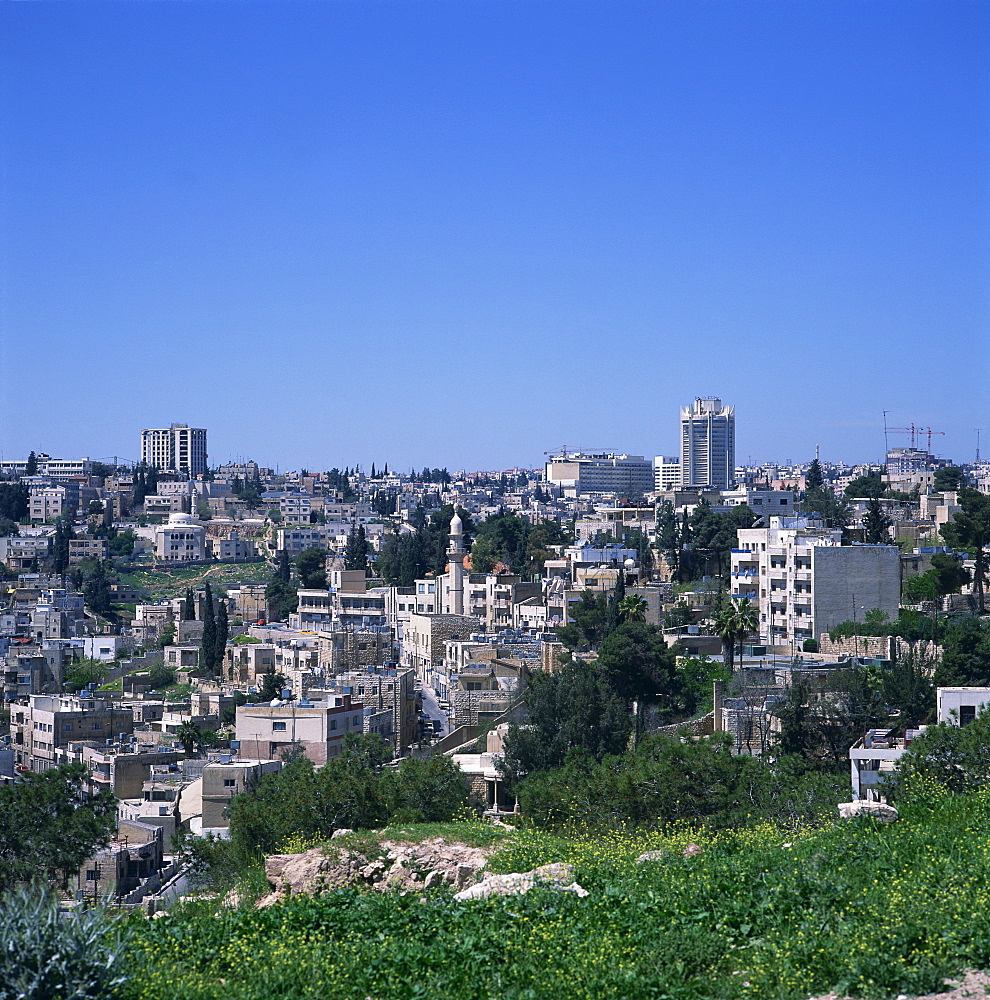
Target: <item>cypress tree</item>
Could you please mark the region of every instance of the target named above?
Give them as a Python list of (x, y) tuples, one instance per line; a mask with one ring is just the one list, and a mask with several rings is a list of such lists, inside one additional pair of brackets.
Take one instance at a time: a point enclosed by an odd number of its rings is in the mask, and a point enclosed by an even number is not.
[(38, 470), (38, 464), (37, 457), (33, 449), (29, 454), (25, 468), (25, 475), (33, 476), (37, 474)]
[(226, 647), (229, 635), (229, 630), (227, 606), (225, 600), (219, 600), (218, 605), (215, 645), (215, 667), (222, 668), (224, 663)]
[(217, 626), (211, 588), (208, 581), (205, 586), (205, 595), (203, 607), (203, 628), (201, 644), (200, 665), (211, 677), (215, 672), (215, 665)]
[(192, 621), (196, 619), (196, 610), (195, 599), (191, 588), (187, 588), (186, 595), (183, 604), (181, 615), (181, 620), (186, 621)]

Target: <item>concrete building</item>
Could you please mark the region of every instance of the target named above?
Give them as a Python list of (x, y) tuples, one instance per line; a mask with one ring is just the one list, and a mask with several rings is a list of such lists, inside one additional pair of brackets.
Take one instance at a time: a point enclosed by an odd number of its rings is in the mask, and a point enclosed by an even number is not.
[(433, 688), (440, 698), (447, 698), (447, 677), (444, 669), (445, 645), (448, 641), (456, 639), (468, 639), (472, 634), (480, 632), (482, 627), (478, 618), (462, 615), (417, 614), (412, 615), (404, 631), (402, 646), (403, 665), (414, 669), (419, 680)]
[(654, 490), (659, 491), (665, 491), (677, 489), (681, 481), (681, 464), (679, 456), (655, 456), (654, 461)]
[(223, 836), (229, 828), (228, 808), (233, 797), (248, 791), (265, 775), (278, 773), (282, 766), (282, 760), (242, 760), (233, 755), (220, 753), (211, 755), (202, 773), (202, 810), (201, 835), (212, 833)]
[(642, 456), (606, 452), (598, 453), (564, 453), (551, 456), (545, 467), (546, 481), (551, 485), (561, 488), (566, 495), (596, 492), (614, 494), (630, 499), (642, 496), (654, 490), (654, 476), (653, 463)]
[(732, 551), (730, 593), (735, 597), (747, 597), (760, 607), (760, 636), (771, 644), (782, 643), (798, 644), (818, 636), (846, 620), (862, 620), (866, 612), (877, 607), (895, 619), (898, 613), (900, 596), (900, 558), (898, 548), (888, 545), (863, 545), (841, 546), (841, 531), (824, 528), (820, 521), (805, 517), (771, 518), (769, 528), (738, 529), (738, 548)]
[(67, 482), (57, 485), (39, 485), (31, 487), (29, 499), (29, 516), (31, 521), (37, 523), (49, 522), (63, 516), (74, 517), (79, 505), (79, 485)]
[(133, 714), (130, 708), (118, 708), (108, 696), (84, 693), (70, 696), (31, 695), (27, 705), (15, 704), (11, 706), (11, 733), (17, 764), (37, 772), (49, 770), (60, 762), (67, 747), (74, 743), (102, 743), (110, 746), (122, 736), (129, 740), (133, 730)]
[(173, 424), (167, 429), (144, 429), (141, 433), (141, 459), (143, 463), (163, 471), (173, 471), (193, 478), (207, 472), (207, 430), (202, 428), (193, 428), (184, 424)]
[(156, 544), (155, 553), (159, 560), (171, 562), (202, 561), (205, 557), (205, 526), (192, 514), (174, 513), (169, 515), (168, 523), (157, 527), (155, 531)]
[(318, 765), (341, 753), (344, 737), (349, 733), (364, 733), (364, 704), (352, 702), (350, 695), (330, 696), (324, 701), (312, 702), (307, 699), (288, 702), (274, 701), (270, 704), (239, 706), (236, 710), (235, 730), (241, 753), (262, 760), (278, 760), (284, 751), (298, 745), (308, 758)]
[(691, 407), (682, 407), (680, 412), (681, 444), (680, 456), (681, 484), (688, 487), (709, 486), (722, 490), (730, 488), (735, 479), (735, 420), (733, 407), (722, 406), (721, 399), (714, 398), (696, 398)]

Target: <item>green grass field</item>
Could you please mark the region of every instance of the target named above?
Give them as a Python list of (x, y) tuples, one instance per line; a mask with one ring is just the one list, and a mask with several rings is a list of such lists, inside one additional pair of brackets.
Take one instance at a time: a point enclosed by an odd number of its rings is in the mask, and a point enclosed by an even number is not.
[(136, 568), (132, 571), (119, 573), (119, 582), (123, 585), (137, 588), (145, 594), (147, 601), (154, 602), (184, 596), (187, 588), (200, 589), (208, 581), (215, 595), (230, 587), (244, 582), (267, 581), (270, 577), (270, 570), (264, 562), (246, 563), (220, 564), (208, 566), (161, 568)]
[[(802, 832), (765, 826), (715, 835), (686, 829), (675, 833), (612, 833), (567, 838), (526, 831), (503, 837), (490, 868), (516, 872), (557, 860), (575, 864), (577, 881), (591, 893), (585, 899), (550, 889), (484, 901), (455, 902), (449, 889), (402, 896), (342, 889), (314, 899), (300, 897), (260, 911), (201, 901), (180, 906), (161, 919), (138, 918), (130, 949), (130, 979), (120, 995), (130, 1000), (357, 1000), (579, 998), (676, 998), (686, 1000), (801, 999), (833, 989), (856, 996), (882, 997), (936, 990), (947, 975), (990, 964), (990, 794), (952, 798), (932, 788), (889, 827), (865, 820)], [(636, 864), (644, 851), (662, 851), (660, 860)], [(454, 840), (459, 827), (429, 828)], [(688, 843), (700, 845), (700, 854), (684, 856)]]

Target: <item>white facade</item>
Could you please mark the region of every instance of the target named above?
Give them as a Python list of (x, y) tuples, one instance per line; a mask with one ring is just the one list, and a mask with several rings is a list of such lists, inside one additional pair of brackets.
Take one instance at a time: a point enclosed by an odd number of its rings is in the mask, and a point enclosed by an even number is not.
[(174, 513), (169, 516), (168, 523), (155, 529), (156, 543), (156, 555), (159, 560), (176, 562), (204, 560), (205, 556), (205, 528), (199, 520), (190, 514)]
[(567, 453), (551, 457), (545, 468), (546, 482), (576, 493), (589, 493), (598, 492), (619, 494), (624, 497), (639, 496), (654, 490), (654, 477), (653, 464), (642, 456), (607, 453)]
[(863, 620), (866, 612), (877, 607), (894, 619), (898, 614), (900, 594), (900, 551), (891, 545), (864, 545), (840, 546), (841, 531), (822, 527), (820, 522), (807, 518), (771, 518), (769, 528), (738, 529), (738, 548), (731, 553), (731, 596), (748, 598), (760, 606), (760, 635), (770, 643), (797, 643), (818, 636), (844, 621)]
[(675, 490), (681, 483), (681, 464), (679, 456), (655, 456), (654, 461), (654, 488), (658, 491)]
[(169, 428), (159, 429), (144, 429), (141, 433), (141, 460), (145, 464), (161, 470), (179, 472), (193, 477), (207, 473), (207, 455), (206, 428), (194, 428), (181, 424), (172, 424)]
[(680, 460), (682, 486), (712, 486), (719, 489), (728, 489), (734, 481), (735, 475), (734, 439), (735, 435), (734, 407), (723, 407), (719, 398), (696, 398), (692, 406), (680, 408), (681, 439)]

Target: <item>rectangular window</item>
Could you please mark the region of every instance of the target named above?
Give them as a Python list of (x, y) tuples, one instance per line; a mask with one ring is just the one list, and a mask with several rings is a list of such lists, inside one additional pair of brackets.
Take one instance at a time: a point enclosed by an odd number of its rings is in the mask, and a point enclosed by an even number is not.
[(961, 705), (959, 711), (959, 716), (960, 726), (965, 726), (975, 721), (976, 715), (976, 706)]
[(330, 725), (329, 727), (331, 731), (335, 731), (337, 728), (337, 722), (336, 720), (332, 720), (330, 721)]
[(232, 778), (224, 778), (223, 781), (223, 786), (226, 788), (232, 788), (236, 787), (236, 779)]
[(286, 722), (273, 722), (272, 727), (274, 732), (282, 732), (286, 731)]

